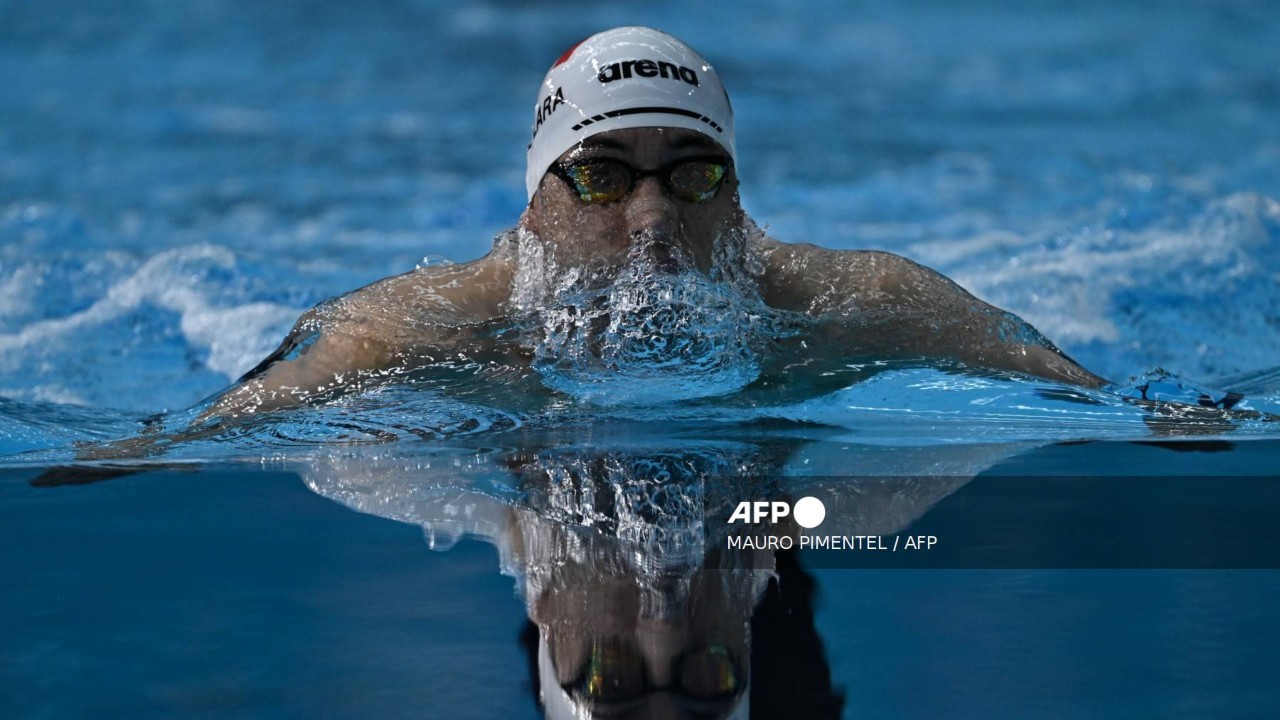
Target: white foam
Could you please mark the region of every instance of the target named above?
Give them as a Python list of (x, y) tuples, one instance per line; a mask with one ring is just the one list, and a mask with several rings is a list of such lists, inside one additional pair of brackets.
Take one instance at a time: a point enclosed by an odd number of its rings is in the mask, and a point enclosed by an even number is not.
[(41, 385), (27, 388), (8, 388), (0, 387), (0, 397), (4, 397), (29, 401), (54, 403), (58, 404), (87, 406), (91, 404), (81, 395), (57, 383)]
[(226, 248), (203, 244), (164, 251), (148, 259), (130, 275), (112, 285), (103, 297), (85, 309), (67, 316), (30, 323), (16, 332), (0, 334), (0, 362), (7, 366), (17, 365), (32, 349), (73, 344), (76, 338), (148, 304), (179, 314), (182, 334), (189, 344), (207, 351), (206, 367), (232, 379), (250, 368), (271, 350), (299, 310), (271, 303), (255, 303), (227, 308), (216, 305), (217, 288), (203, 287), (191, 277), (191, 264), (212, 264), (216, 267), (229, 270), (235, 267), (235, 254)]
[(1157, 209), (1131, 223), (1092, 222), (1065, 230), (1058, 226), (1023, 236), (1003, 231), (978, 232), (966, 237), (943, 237), (910, 244), (905, 253), (935, 267), (984, 300), (1021, 315), (1061, 346), (1107, 346), (1105, 362), (1132, 372), (1157, 364), (1167, 365), (1184, 374), (1215, 375), (1271, 366), (1280, 347), (1274, 327), (1268, 327), (1264, 319), (1276, 313), (1275, 294), (1258, 289), (1272, 284), (1280, 270), (1274, 250), (1276, 225), (1280, 222), (1280, 203), (1256, 193), (1238, 193), (1214, 199), (1189, 198), (1184, 201), (1205, 202), (1200, 212), (1182, 218)]

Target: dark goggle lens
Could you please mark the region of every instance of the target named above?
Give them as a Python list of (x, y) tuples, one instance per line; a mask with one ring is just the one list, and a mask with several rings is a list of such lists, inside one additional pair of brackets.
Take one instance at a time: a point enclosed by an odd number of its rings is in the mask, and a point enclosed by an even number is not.
[(594, 641), (591, 653), (581, 678), (577, 681), (575, 689), (579, 695), (593, 702), (608, 703), (618, 703), (636, 699), (646, 693), (647, 681), (643, 659), (638, 650), (631, 644), (615, 638)]
[[(586, 203), (595, 204), (612, 202), (623, 198), (631, 191), (635, 177), (639, 175), (643, 176), (652, 173), (638, 173), (623, 162), (609, 160), (591, 160), (573, 164), (563, 168), (564, 174), (581, 200)], [(714, 198), (727, 173), (728, 163), (705, 160), (691, 160), (674, 165), (667, 171), (657, 171), (673, 195), (682, 201), (699, 204), (707, 202)]]
[(701, 700), (712, 700), (734, 696), (741, 690), (741, 680), (737, 666), (726, 647), (716, 645), (701, 648), (685, 656), (680, 669), (680, 681), (686, 695)]
[(615, 201), (625, 196), (631, 190), (631, 175), (627, 168), (618, 163), (605, 161), (593, 161), (574, 164), (565, 169), (580, 199), (588, 203), (605, 203)]
[(693, 203), (704, 203), (710, 201), (715, 195), (725, 176), (727, 169), (726, 164), (703, 161), (692, 161), (675, 166), (669, 177), (669, 187), (678, 199)]

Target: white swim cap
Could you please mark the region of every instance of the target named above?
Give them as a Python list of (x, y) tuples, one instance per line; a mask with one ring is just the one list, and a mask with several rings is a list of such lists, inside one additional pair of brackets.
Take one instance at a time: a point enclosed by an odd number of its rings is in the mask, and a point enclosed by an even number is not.
[(617, 28), (593, 35), (562, 54), (545, 76), (535, 108), (525, 181), (531, 200), (548, 168), (567, 150), (591, 136), (616, 129), (644, 127), (677, 127), (697, 131), (717, 141), (733, 159), (735, 154), (732, 111), (729, 99), (713, 67), (681, 40), (651, 28), (634, 26)]

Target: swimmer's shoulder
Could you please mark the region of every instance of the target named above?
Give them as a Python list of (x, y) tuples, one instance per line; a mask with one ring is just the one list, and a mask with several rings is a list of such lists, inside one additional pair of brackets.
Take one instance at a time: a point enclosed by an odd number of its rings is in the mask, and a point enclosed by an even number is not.
[(766, 260), (766, 270), (779, 273), (812, 272), (821, 268), (859, 271), (870, 275), (896, 272), (921, 266), (905, 257), (884, 251), (872, 250), (838, 250), (803, 242), (796, 243), (784, 242), (760, 233), (748, 239), (752, 249)]
[(310, 345), (318, 338), (381, 346), (390, 351), (450, 341), (466, 328), (506, 316), (515, 264), (509, 260), (511, 253), (498, 242), (492, 251), (483, 257), (467, 262), (423, 266), (402, 274), (382, 279), (343, 295), (326, 300), (302, 314), (282, 346)]
[(866, 303), (901, 293), (904, 287), (937, 282), (949, 282), (939, 274), (903, 256), (879, 250), (838, 250), (805, 243), (784, 243), (761, 233), (749, 239), (749, 246), (763, 272), (761, 286), (767, 303), (775, 307), (812, 313), (827, 311), (832, 303), (843, 304), (854, 296)]
[(469, 262), (426, 265), (402, 274), (382, 279), (330, 301), (316, 309), (341, 317), (362, 322), (399, 322), (439, 324), (472, 323), (496, 318), (505, 314), (515, 267), (501, 247), (496, 247), (489, 254)]

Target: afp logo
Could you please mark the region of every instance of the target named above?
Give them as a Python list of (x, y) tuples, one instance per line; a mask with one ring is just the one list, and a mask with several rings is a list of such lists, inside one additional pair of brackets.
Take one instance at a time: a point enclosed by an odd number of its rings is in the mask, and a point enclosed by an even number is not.
[(727, 521), (731, 524), (739, 522), (754, 524), (759, 524), (767, 520), (774, 525), (789, 515), (803, 528), (810, 529), (818, 527), (823, 521), (826, 513), (825, 506), (818, 498), (810, 496), (797, 500), (793, 506), (783, 501), (744, 501), (739, 503)]

